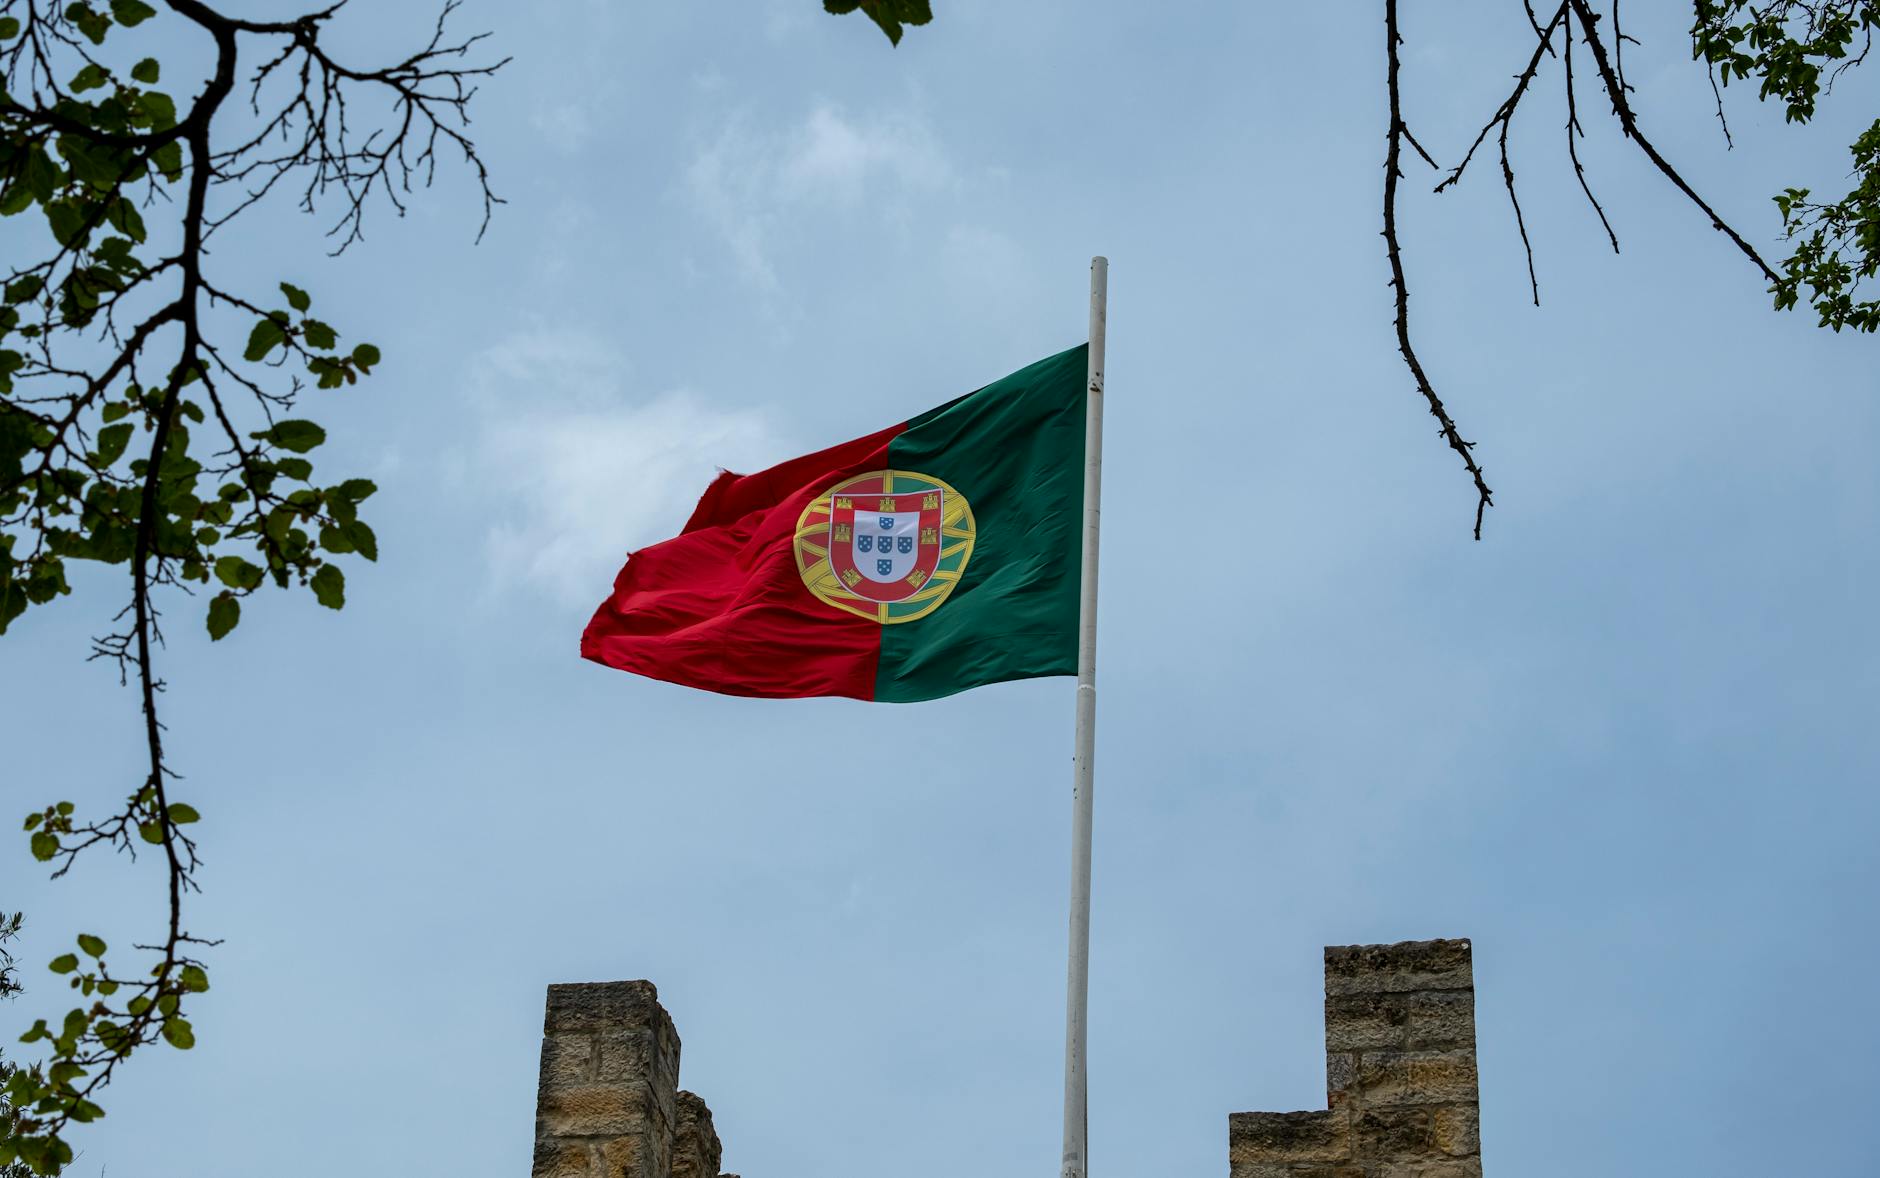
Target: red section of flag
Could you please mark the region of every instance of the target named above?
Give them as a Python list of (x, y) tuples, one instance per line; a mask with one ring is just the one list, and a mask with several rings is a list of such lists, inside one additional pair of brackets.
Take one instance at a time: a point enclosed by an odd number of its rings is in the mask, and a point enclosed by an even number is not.
[(828, 606), (811, 595), (796, 567), (791, 545), (798, 520), (809, 503), (840, 480), (888, 466), (888, 444), (903, 427), (897, 426), (748, 476), (723, 472), (710, 484), (680, 536), (632, 553), (582, 636), (581, 656), (606, 666), (672, 682), (734, 695), (776, 697), (835, 695), (873, 699), (882, 626)]

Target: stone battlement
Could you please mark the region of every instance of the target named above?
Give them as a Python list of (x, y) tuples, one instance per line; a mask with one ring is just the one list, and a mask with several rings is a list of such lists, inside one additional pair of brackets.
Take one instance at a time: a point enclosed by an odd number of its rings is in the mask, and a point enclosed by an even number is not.
[[(1228, 1130), (1230, 1178), (1481, 1178), (1471, 945), (1464, 939), (1325, 949), (1325, 1020), (1328, 1108), (1319, 1111), (1230, 1114)], [(737, 1178), (719, 1174), (722, 1148), (705, 1101), (678, 1088), (680, 1040), (651, 982), (623, 982), (549, 986), (541, 1058), (532, 1178)]]
[(1440, 940), (1379, 946), (1328, 947), (1325, 951), (1325, 1021), (1328, 1109), (1323, 1111), (1231, 1114), (1229, 1118), (1230, 1178), (1481, 1178), (1471, 945), (1467, 940)]
[(680, 1040), (650, 981), (625, 982), (551, 985), (548, 990), (540, 1068), (532, 1178), (718, 1178), (722, 1146), (704, 1100), (678, 1088)]

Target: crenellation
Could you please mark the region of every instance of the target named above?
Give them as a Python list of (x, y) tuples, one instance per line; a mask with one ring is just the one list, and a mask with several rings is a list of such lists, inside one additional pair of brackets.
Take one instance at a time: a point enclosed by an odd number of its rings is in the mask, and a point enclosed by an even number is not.
[(1467, 940), (1442, 940), (1388, 945), (1328, 947), (1325, 952), (1326, 1112), (1230, 1114), (1229, 1122), (1230, 1178), (1481, 1178), (1471, 945)]
[[(1230, 1178), (1482, 1178), (1471, 944), (1465, 939), (1326, 948), (1325, 953), (1326, 1110), (1281, 1113), (1245, 1112), (1228, 1116)], [(549, 986), (544, 1022), (532, 1178), (738, 1178), (719, 1172), (723, 1149), (708, 1105), (693, 1093), (679, 1090), (680, 1040), (650, 981)]]
[(701, 1101), (686, 1093), (687, 1127), (678, 1086), (680, 1040), (650, 981), (627, 982), (550, 986), (546, 1000), (532, 1178), (674, 1178), (675, 1136), (683, 1135), (689, 1165), (710, 1157), (715, 1177), (717, 1139)]

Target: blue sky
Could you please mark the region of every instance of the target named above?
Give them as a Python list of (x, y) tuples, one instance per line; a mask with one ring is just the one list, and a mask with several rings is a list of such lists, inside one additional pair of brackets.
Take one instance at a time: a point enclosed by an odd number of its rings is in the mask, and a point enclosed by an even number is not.
[[(333, 432), (323, 469), (374, 477), (381, 563), (354, 571), (343, 615), (300, 600), (255, 601), (235, 636), (211, 648), (192, 604), (176, 603), (163, 669), (179, 795), (200, 807), (206, 866), (189, 925), (221, 939), (193, 1053), (151, 1052), (125, 1071), (75, 1175), (519, 1175), (528, 1167), (543, 986), (551, 982), (651, 977), (684, 1037), (683, 1081), (714, 1107), (729, 1169), (751, 1178), (1048, 1174), (1057, 1165), (1072, 692), (1067, 680), (1000, 685), (924, 706), (730, 700), (581, 663), (576, 638), (626, 550), (673, 532), (716, 466), (746, 469), (893, 423), (1083, 338), (1088, 256), (1112, 258), (1091, 1036), (1092, 1164), (1100, 1174), (1220, 1173), (1228, 1111), (1321, 1107), (1320, 946), (1443, 936), (1475, 940), (1486, 1171), (1527, 1176), (1880, 1172), (1869, 1122), (1879, 761), (1874, 344), (1771, 313), (1753, 271), (1618, 138), (1584, 90), (1585, 159), (1626, 249), (1615, 259), (1570, 180), (1554, 86), (1521, 115), (1516, 159), (1546, 301), (1536, 311), (1493, 163), (1440, 199), (1407, 184), (1406, 239), (1422, 352), (1498, 491), (1483, 543), (1469, 540), (1472, 494), (1395, 356), (1378, 220), (1384, 105), (1379, 7), (955, 1), (893, 51), (871, 26), (800, 0), (698, 5), (469, 1), (461, 16), (516, 60), (478, 98), (476, 130), (506, 204), (474, 249), (477, 208), (459, 175), (336, 261), (290, 206), (261, 212), (215, 256), (219, 274), (256, 292), (294, 280), (341, 329), (385, 349), (379, 376), (307, 405)], [(15, 628), (0, 648), (8, 801), (106, 804), (136, 775), (135, 698), (83, 655), (125, 589), (114, 572)], [(1637, 15), (1628, 67), (1657, 142), (1755, 241), (1775, 247), (1770, 193), (1795, 182), (1832, 190), (1880, 88), (1858, 76), (1805, 131), (1731, 93), (1736, 150), (1726, 152), (1675, 6)], [(1418, 137), (1450, 161), (1507, 90), (1526, 28), (1517, 6), (1472, 2), (1406, 12), (1406, 91)], [(102, 860), (48, 883), (19, 844), (0, 859), (0, 906), (28, 913), (16, 1026), (63, 1008), (43, 964), (83, 928), (127, 944), (157, 925), (154, 865)], [(427, 31), (431, 6), (401, 0), (335, 22), (356, 53), (384, 58)], [(803, 757), (806, 729), (849, 755)]]

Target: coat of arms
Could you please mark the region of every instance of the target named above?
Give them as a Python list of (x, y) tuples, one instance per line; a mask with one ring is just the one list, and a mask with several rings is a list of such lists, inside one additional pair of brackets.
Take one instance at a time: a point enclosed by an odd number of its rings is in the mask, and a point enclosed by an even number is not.
[(974, 525), (970, 507), (958, 491), (942, 481), (913, 472), (877, 471), (843, 480), (812, 502), (801, 517), (795, 538), (796, 561), (806, 585), (822, 602), (884, 624), (915, 620), (938, 607), (962, 574), (973, 545)]

